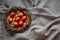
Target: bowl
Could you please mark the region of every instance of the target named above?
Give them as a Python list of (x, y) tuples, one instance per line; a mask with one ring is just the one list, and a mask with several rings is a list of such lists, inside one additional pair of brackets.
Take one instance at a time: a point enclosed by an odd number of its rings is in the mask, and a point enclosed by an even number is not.
[[(5, 11), (4, 19), (4, 23), (6, 30), (10, 32), (21, 33), (29, 29), (30, 28), (31, 20), (31, 16), (27, 9), (26, 8), (18, 7), (13, 7), (11, 8), (10, 9), (10, 10), (6, 12)], [(27, 20), (23, 21), (23, 25), (18, 26), (20, 25), (17, 26), (19, 27), (15, 27), (14, 24), (15, 21), (14, 20), (17, 16), (18, 18), (18, 13), (21, 12), (22, 12), (25, 17), (26, 15), (26, 19)], [(12, 16), (13, 19), (13, 20), (14, 21), (10, 22), (7, 20), (11, 17), (10, 14), (12, 12), (14, 12), (15, 15), (13, 16), (12, 14), (13, 18)], [(23, 18), (21, 17), (20, 17), (21, 19)], [(19, 25), (19, 22), (18, 23)]]

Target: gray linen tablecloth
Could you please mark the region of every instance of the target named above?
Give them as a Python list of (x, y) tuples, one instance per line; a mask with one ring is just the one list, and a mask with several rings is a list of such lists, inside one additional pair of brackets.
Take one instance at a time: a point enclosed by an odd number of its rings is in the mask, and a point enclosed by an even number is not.
[[(0, 40), (56, 40), (60, 40), (60, 0), (0, 0)], [(3, 5), (6, 4), (10, 6), (10, 7), (15, 6), (17, 6), (24, 7), (28, 9), (30, 14), (31, 14), (32, 22), (30, 28), (26, 31), (22, 33), (17, 33), (16, 35), (12, 36), (10, 36), (8, 32), (5, 30), (5, 26), (3, 24), (3, 16), (2, 12), (5, 12), (3, 11), (7, 8)], [(45, 36), (44, 37), (44, 35), (45, 35)], [(43, 39), (43, 38), (44, 38), (45, 39)]]

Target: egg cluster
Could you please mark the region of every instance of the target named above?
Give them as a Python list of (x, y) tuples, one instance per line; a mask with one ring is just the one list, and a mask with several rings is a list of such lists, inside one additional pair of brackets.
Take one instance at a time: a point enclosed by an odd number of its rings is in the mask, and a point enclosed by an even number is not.
[(26, 21), (27, 17), (28, 16), (24, 15), (24, 13), (20, 11), (21, 12), (16, 13), (12, 11), (12, 12), (9, 13), (9, 17), (8, 20), (9, 24), (13, 23), (14, 27), (17, 28), (23, 26), (24, 22)]

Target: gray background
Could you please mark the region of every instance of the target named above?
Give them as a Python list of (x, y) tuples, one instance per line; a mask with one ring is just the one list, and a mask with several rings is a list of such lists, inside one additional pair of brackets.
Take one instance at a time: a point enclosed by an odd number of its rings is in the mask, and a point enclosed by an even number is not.
[[(58, 18), (60, 16), (60, 0), (0, 0), (0, 12), (4, 12), (3, 9), (7, 8), (3, 5), (6, 4), (9, 5), (11, 8), (12, 6), (21, 6), (21, 7), (24, 7), (30, 9), (30, 12), (32, 15), (31, 16), (32, 17), (32, 22), (31, 25), (33, 28), (31, 28), (27, 31), (23, 33), (18, 33), (15, 36), (9, 36), (9, 34), (6, 32), (6, 30), (4, 29), (3, 21), (2, 20), (3, 19), (3, 15), (2, 14), (0, 14), (0, 18), (1, 20), (0, 20), (0, 40), (16, 40), (16, 39), (19, 40), (19, 39), (16, 38), (20, 38), (20, 40), (36, 40), (36, 37), (38, 37), (38, 40), (42, 40), (39, 38), (39, 36), (37, 36), (37, 35), (40, 31), (39, 30), (43, 30), (44, 27), (46, 27), (50, 22), (55, 20), (48, 19), (40, 16), (38, 16), (36, 14), (46, 15), (45, 16), (47, 15), (47, 16), (52, 16), (51, 18)], [(54, 36), (55, 33), (54, 33), (54, 29), (56, 29), (56, 30), (60, 28), (59, 26), (60, 26), (60, 24), (53, 27), (49, 31), (53, 30), (51, 33), (48, 32), (49, 34), (52, 34), (47, 37), (46, 39), (43, 40), (60, 40), (60, 33), (58, 33), (56, 37)], [(31, 31), (33, 28), (37, 28), (37, 29), (34, 29), (37, 30), (36, 34), (34, 34), (34, 30), (33, 31)], [(35, 4), (35, 6), (34, 6), (35, 8), (33, 8), (33, 4)], [(40, 10), (43, 9), (42, 12)], [(57, 32), (55, 31), (55, 32)], [(59, 30), (60, 31), (60, 30)], [(40, 34), (39, 34), (40, 35)], [(48, 35), (48, 34), (47, 35)], [(51, 35), (52, 35), (52, 36)], [(36, 36), (36, 37), (35, 37)], [(55, 38), (54, 38), (55, 37)]]

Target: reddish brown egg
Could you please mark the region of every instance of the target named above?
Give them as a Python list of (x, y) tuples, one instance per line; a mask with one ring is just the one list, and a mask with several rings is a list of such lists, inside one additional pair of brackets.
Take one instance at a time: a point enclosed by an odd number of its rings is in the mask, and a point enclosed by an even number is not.
[(19, 27), (17, 22), (15, 22), (13, 23), (15, 28)]
[(20, 17), (17, 17), (13, 20), (16, 21), (18, 22), (20, 19)]
[(14, 17), (15, 15), (14, 11), (13, 13), (12, 11), (10, 14), (10, 17)]
[(19, 21), (19, 25), (22, 26), (23, 26), (23, 21)]

